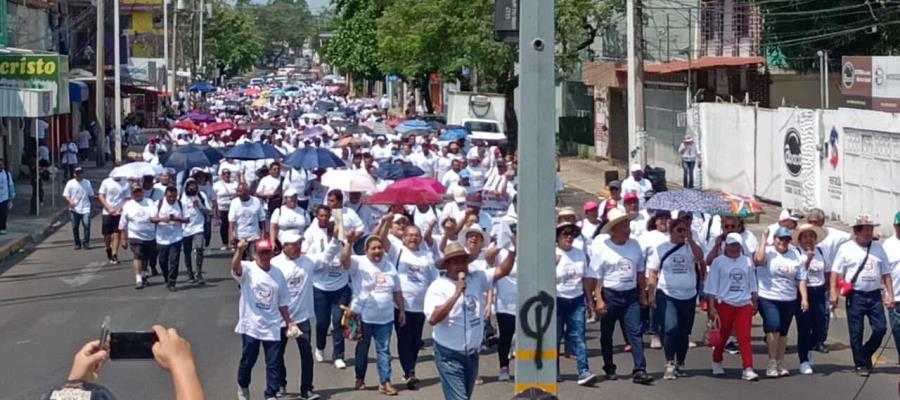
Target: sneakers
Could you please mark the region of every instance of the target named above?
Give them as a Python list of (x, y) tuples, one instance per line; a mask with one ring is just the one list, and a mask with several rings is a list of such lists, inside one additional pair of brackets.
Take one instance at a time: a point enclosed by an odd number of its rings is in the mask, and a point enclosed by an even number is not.
[(166, 286), (169, 292), (176, 292), (177, 290), (175, 283), (170, 281), (171, 282), (168, 282)]
[(250, 393), (249, 388), (239, 388), (237, 394), (237, 399), (240, 400), (249, 400), (250, 398)]
[(791, 375), (790, 371), (784, 367), (781, 363), (778, 363), (777, 368), (779, 376), (782, 377)]
[(679, 378), (688, 377), (688, 373), (684, 370), (684, 366), (682, 365), (676, 365), (675, 372), (675, 376)]
[(197, 282), (196, 276), (192, 273), (190, 275), (189, 273), (188, 281), (193, 284), (196, 284)]
[(229, 249), (229, 247), (227, 246), (223, 246), (218, 249), (223, 252), (230, 250)]
[(766, 376), (771, 378), (775, 378), (779, 377), (779, 373), (777, 361), (773, 360), (770, 360), (767, 367), (766, 372)]
[(338, 359), (334, 361), (334, 367), (341, 370), (346, 368), (346, 364), (343, 359)]
[(578, 377), (577, 384), (581, 386), (588, 386), (592, 384), (596, 381), (597, 377), (596, 375), (591, 373), (588, 371), (582, 371)]
[(809, 362), (803, 362), (805, 363), (801, 363), (799, 368), (800, 374), (805, 375), (811, 375), (813, 372), (812, 368)]
[(203, 277), (202, 273), (198, 273), (197, 275), (197, 279), (196, 283), (201, 286), (206, 284), (205, 278)]
[(653, 335), (651, 338), (650, 344), (650, 348), (653, 349), (658, 349), (662, 348), (662, 343), (660, 337), (657, 335)]
[(357, 379), (354, 386), (355, 390), (359, 391), (363, 391), (367, 390), (367, 388), (364, 381), (359, 379)]
[(286, 397), (289, 395), (287, 391), (286, 386), (281, 386), (276, 394), (276, 398), (279, 398)]
[(759, 377), (757, 373), (751, 368), (747, 368), (743, 370), (742, 375), (742, 379), (746, 381), (758, 381)]
[(869, 377), (870, 373), (869, 369), (861, 367), (856, 367), (855, 370), (857, 376), (862, 377)]
[(697, 343), (693, 341), (689, 341), (688, 343), (688, 347), (691, 348), (695, 348), (699, 345)]
[(829, 348), (824, 343), (820, 343), (813, 347), (813, 351), (819, 352), (825, 354), (829, 353)]
[(645, 372), (643, 371), (639, 371), (633, 374), (633, 383), (638, 384), (642, 384), (646, 385), (651, 383), (654, 379)]
[(407, 390), (411, 390), (413, 391), (418, 390), (417, 384), (421, 381), (418, 378), (413, 375), (411, 375), (406, 377), (405, 381), (407, 388)]
[(300, 396), (300, 400), (316, 400), (320, 398), (320, 395), (316, 394), (311, 390), (307, 390), (309, 391), (302, 392)]
[(730, 340), (726, 343), (725, 347), (725, 351), (726, 351), (730, 354), (735, 355), (739, 354), (739, 347), (736, 341)]
[(314, 356), (316, 361), (320, 363), (324, 362), (324, 354), (322, 350), (316, 349), (315, 352)]
[(379, 392), (385, 395), (390, 396), (395, 396), (399, 393), (398, 392), (389, 382), (379, 386)]
[(724, 375), (725, 371), (720, 362), (713, 362), (712, 365), (712, 374), (715, 375)]
[(510, 381), (509, 367), (502, 367), (498, 375), (498, 380), (502, 382)]
[(663, 379), (668, 380), (674, 380), (678, 377), (676, 377), (675, 372), (676, 366), (674, 362), (667, 362), (665, 368)]

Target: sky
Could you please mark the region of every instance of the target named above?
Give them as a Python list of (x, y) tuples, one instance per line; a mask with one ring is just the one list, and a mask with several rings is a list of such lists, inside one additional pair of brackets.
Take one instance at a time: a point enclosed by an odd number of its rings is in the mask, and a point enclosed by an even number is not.
[[(306, 0), (310, 10), (314, 14), (318, 14), (319, 10), (323, 8), (328, 6), (331, 0)], [(253, 3), (260, 3), (265, 4), (268, 0), (252, 0)], [(233, 0), (228, 2), (233, 4)]]

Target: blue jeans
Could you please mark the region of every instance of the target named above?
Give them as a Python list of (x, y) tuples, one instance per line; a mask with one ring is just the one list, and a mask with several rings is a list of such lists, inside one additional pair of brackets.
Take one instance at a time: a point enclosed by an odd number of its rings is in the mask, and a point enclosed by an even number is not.
[(477, 352), (473, 352), (469, 354), (449, 349), (435, 342), (434, 345), (434, 352), (435, 364), (438, 371), (445, 400), (467, 400), (471, 398), (473, 394), (475, 380), (478, 375), (479, 365)]
[[(296, 338), (300, 356), (300, 383), (301, 393), (305, 393), (313, 389), (313, 359), (310, 341), (310, 322), (307, 320), (300, 323), (296, 324), (302, 333), (302, 335)], [(278, 358), (278, 371), (280, 386), (288, 386), (287, 373), (284, 358), (288, 342), (286, 334), (286, 328), (281, 328), (281, 339)]]
[(900, 302), (895, 302), (895, 307), (890, 312), (890, 320), (891, 324), (892, 334), (895, 344), (895, 348), (898, 353), (898, 358), (900, 358)]
[(376, 362), (379, 378), (379, 384), (389, 383), (391, 379), (391, 364), (392, 358), (390, 350), (390, 342), (393, 325), (393, 323), (379, 324), (361, 323), (363, 336), (356, 346), (355, 363), (355, 367), (356, 379), (364, 381), (368, 364), (368, 355), (371, 342), (374, 336), (376, 351)]
[(821, 298), (827, 298), (827, 292), (826, 285), (815, 287), (807, 287), (809, 308), (807, 312), (797, 311), (798, 338), (797, 347), (798, 356), (801, 363), (809, 361), (809, 352), (816, 344), (824, 342), (826, 329), (826, 324), (829, 317), (827, 302), (823, 302)]
[(334, 348), (333, 355), (333, 360), (344, 359), (345, 348), (343, 334), (343, 328), (341, 325), (341, 319), (343, 315), (343, 311), (340, 306), (349, 304), (351, 299), (351, 290), (349, 285), (335, 291), (325, 291), (314, 288), (314, 312), (316, 320), (315, 330), (316, 332), (316, 349), (324, 351), (326, 344), (326, 338), (329, 326), (331, 323), (333, 331), (333, 344)]
[(240, 360), (237, 378), (239, 387), (242, 388), (249, 388), (251, 381), (251, 375), (253, 367), (258, 357), (260, 343), (265, 351), (266, 373), (266, 388), (264, 394), (264, 398), (275, 397), (279, 388), (280, 378), (279, 371), (281, 342), (276, 340), (274, 341), (265, 341), (254, 338), (242, 333), (242, 355)]
[(617, 368), (613, 362), (613, 344), (612, 337), (616, 322), (624, 323), (627, 337), (627, 343), (632, 346), (632, 355), (634, 363), (633, 373), (646, 371), (646, 362), (643, 352), (643, 346), (641, 330), (641, 310), (639, 299), (638, 288), (626, 291), (620, 291), (604, 288), (602, 292), (607, 308), (607, 314), (601, 317), (601, 334), (600, 338), (602, 355), (604, 363), (604, 371), (608, 374), (615, 374)]
[(663, 347), (667, 362), (676, 362), (678, 366), (684, 364), (689, 345), (689, 340), (694, 322), (696, 297), (682, 300), (667, 296), (662, 290), (657, 290), (656, 299), (656, 309), (663, 321)]
[(758, 300), (758, 309), (763, 321), (763, 329), (765, 333), (778, 333), (782, 336), (787, 336), (791, 323), (799, 309), (799, 302), (796, 300), (783, 301), (767, 299), (760, 297)]
[(684, 174), (683, 179), (683, 188), (694, 188), (694, 169), (697, 161), (688, 161), (682, 160), (683, 174)]
[[(91, 213), (80, 214), (70, 210), (70, 217), (75, 245), (76, 246), (85, 246), (89, 244), (91, 227)], [(80, 229), (82, 225), (84, 228), (84, 241), (81, 240)]]
[[(851, 347), (855, 368), (873, 369), (872, 356), (878, 349), (886, 332), (886, 322), (880, 289), (869, 292), (852, 291), (846, 300), (847, 319)], [(867, 316), (872, 332), (869, 340), (863, 343), (864, 333), (864, 320)]]
[(401, 327), (399, 324), (399, 310), (395, 309), (395, 321), (394, 326), (397, 336), (397, 343), (398, 357), (405, 377), (415, 376), (415, 369), (419, 350), (422, 346), (422, 336), (425, 319), (425, 314), (421, 312), (415, 312), (405, 311), (405, 325)]
[[(585, 342), (586, 308), (584, 295), (571, 299), (559, 297), (556, 298), (557, 310), (557, 337), (563, 336), (563, 323), (566, 323), (566, 331), (567, 343), (569, 343), (569, 350), (576, 356), (577, 368), (579, 374), (589, 371), (586, 345)], [(557, 357), (557, 371), (559, 361)]]

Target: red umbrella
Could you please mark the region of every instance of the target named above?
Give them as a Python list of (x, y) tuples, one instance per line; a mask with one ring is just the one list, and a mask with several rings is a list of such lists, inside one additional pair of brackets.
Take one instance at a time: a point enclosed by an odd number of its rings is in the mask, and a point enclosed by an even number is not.
[(389, 188), (384, 191), (371, 196), (364, 201), (369, 204), (394, 205), (435, 205), (443, 203), (442, 197), (436, 193), (426, 190), (407, 188)]
[(390, 127), (391, 128), (395, 128), (399, 125), (404, 121), (404, 119), (398, 118), (392, 118), (387, 121), (386, 125)]
[(212, 123), (207, 125), (200, 129), (200, 135), (207, 136), (215, 133), (224, 131), (232, 129), (236, 126), (231, 122), (218, 122)]
[(187, 130), (191, 130), (196, 131), (200, 129), (197, 125), (196, 125), (189, 119), (184, 119), (176, 122), (173, 127), (176, 128)]
[(388, 186), (387, 189), (401, 189), (424, 190), (428, 190), (440, 195), (446, 192), (447, 188), (445, 186), (433, 179), (418, 177), (414, 177), (410, 178), (404, 179), (395, 182)]

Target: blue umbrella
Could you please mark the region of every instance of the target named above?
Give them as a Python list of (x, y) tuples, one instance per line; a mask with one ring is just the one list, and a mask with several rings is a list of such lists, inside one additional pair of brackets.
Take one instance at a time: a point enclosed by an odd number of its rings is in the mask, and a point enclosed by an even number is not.
[(179, 147), (172, 151), (166, 153), (161, 157), (160, 161), (163, 166), (167, 168), (171, 168), (177, 171), (189, 171), (194, 168), (205, 168), (214, 165), (218, 160), (212, 160), (208, 154), (201, 148), (188, 145)]
[(451, 129), (444, 132), (439, 138), (439, 140), (444, 141), (452, 141), (456, 140), (465, 139), (469, 133), (468, 129), (462, 128), (458, 128), (454, 129)]
[(212, 92), (216, 91), (216, 87), (208, 82), (199, 82), (192, 85), (189, 89), (189, 91), (194, 92), (199, 92), (203, 93)]
[(412, 163), (389, 163), (379, 166), (375, 173), (376, 176), (382, 179), (389, 180), (397, 180), (424, 175), (424, 171), (420, 168), (413, 165)]
[(271, 145), (258, 142), (246, 142), (236, 146), (227, 152), (224, 157), (241, 160), (277, 159), (285, 157), (281, 152)]
[(284, 164), (288, 165), (296, 169), (304, 169), (311, 170), (321, 168), (327, 168), (342, 167), (346, 165), (342, 160), (329, 150), (327, 149), (315, 147), (304, 147), (293, 152), (284, 160)]
[(675, 190), (657, 193), (644, 204), (647, 209), (676, 211), (699, 212), (713, 214), (729, 214), (733, 212), (731, 206), (721, 195), (690, 189), (684, 189), (682, 190)]
[(423, 120), (405, 120), (395, 128), (396, 132), (401, 134), (407, 131), (414, 130), (426, 130), (433, 131), (434, 129), (431, 124)]
[(289, 86), (283, 89), (286, 92), (296, 92), (300, 91), (300, 88), (297, 86)]

